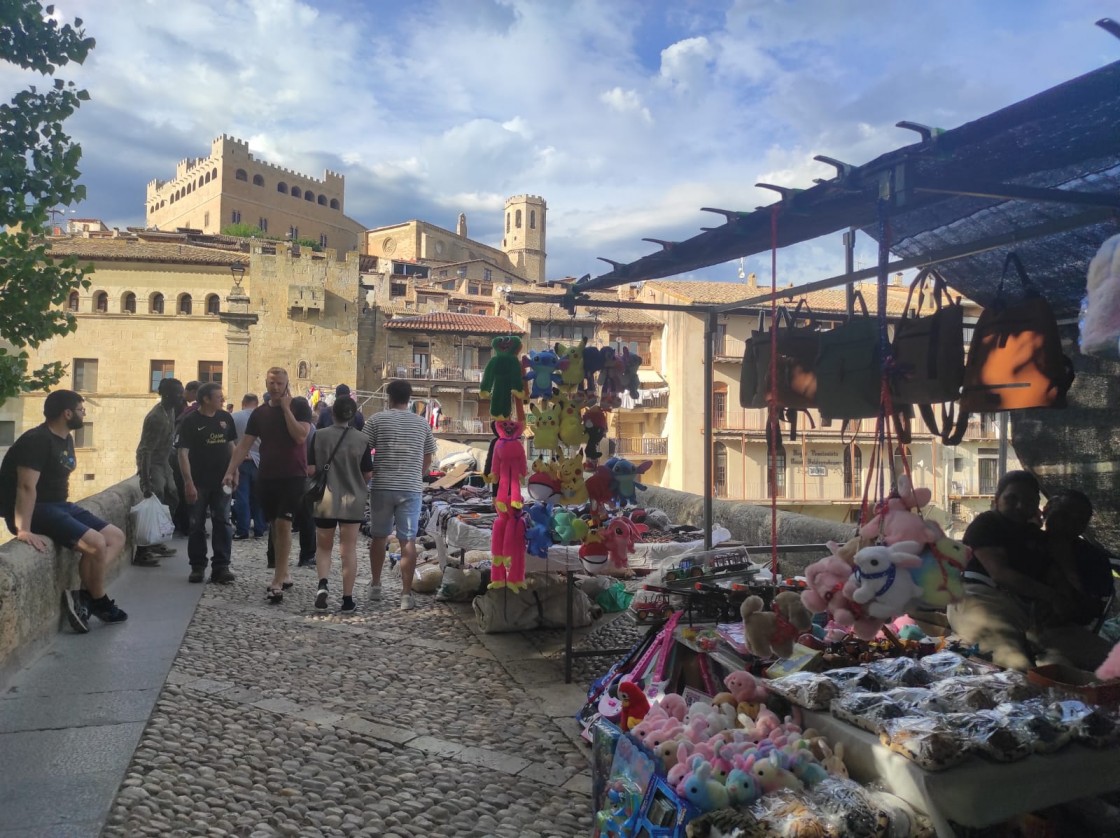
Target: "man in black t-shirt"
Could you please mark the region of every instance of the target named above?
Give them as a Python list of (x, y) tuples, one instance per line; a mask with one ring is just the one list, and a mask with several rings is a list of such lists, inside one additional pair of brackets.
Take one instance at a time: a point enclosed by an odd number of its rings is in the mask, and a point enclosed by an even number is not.
[(185, 497), (189, 505), (189, 523), (188, 557), (191, 565), (190, 582), (199, 584), (203, 580), (208, 559), (205, 526), (208, 511), (212, 523), (211, 546), (211, 582), (226, 584), (236, 579), (229, 569), (232, 541), (230, 518), (231, 493), (222, 484), (237, 437), (232, 415), (222, 409), (224, 398), (221, 386), (215, 383), (205, 383), (198, 390), (198, 409), (182, 419), (176, 443), (180, 468), (183, 476)]
[(71, 390), (58, 390), (49, 394), (44, 403), (44, 423), (26, 432), (9, 448), (0, 467), (0, 514), (15, 537), (41, 552), (46, 552), (46, 543), (38, 536), (46, 535), (59, 546), (70, 548), (79, 553), (79, 571), (82, 589), (64, 592), (62, 598), (63, 609), (72, 628), (81, 634), (89, 631), (88, 617), (92, 613), (104, 622), (123, 622), (128, 617), (105, 593), (104, 580), (107, 569), (124, 547), (125, 535), (119, 528), (102, 520), (87, 510), (68, 501), (68, 477), (77, 465), (70, 431), (83, 427), (86, 410), (83, 397)]

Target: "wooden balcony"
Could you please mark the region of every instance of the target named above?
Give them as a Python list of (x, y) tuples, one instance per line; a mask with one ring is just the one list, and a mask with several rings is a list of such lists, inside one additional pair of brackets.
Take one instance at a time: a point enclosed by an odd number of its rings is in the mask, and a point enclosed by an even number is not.
[(627, 457), (662, 458), (668, 455), (668, 440), (660, 437), (622, 437), (617, 440), (615, 450), (617, 455)]
[(741, 339), (728, 336), (725, 336), (721, 339), (717, 339), (714, 348), (714, 360), (718, 363), (741, 363), (744, 357), (746, 342)]

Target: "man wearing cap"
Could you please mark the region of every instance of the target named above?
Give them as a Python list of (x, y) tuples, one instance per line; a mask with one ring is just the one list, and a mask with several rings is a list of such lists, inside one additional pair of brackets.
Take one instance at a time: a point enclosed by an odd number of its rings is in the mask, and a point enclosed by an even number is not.
[[(328, 409), (321, 411), (317, 425), (317, 429), (325, 429), (333, 426), (334, 422), (331, 410)], [(352, 427), (359, 431), (363, 428), (365, 421), (362, 411), (358, 410), (351, 421)], [(352, 397), (351, 391), (348, 385), (344, 384), (339, 384), (335, 389), (335, 399), (346, 396)]]

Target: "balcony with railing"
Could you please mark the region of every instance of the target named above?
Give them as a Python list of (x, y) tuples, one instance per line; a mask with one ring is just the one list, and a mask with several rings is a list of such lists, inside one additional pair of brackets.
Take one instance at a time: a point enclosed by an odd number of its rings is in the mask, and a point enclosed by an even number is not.
[(991, 498), (995, 493), (998, 482), (997, 477), (993, 476), (969, 480), (951, 480), (950, 498)]
[(620, 456), (630, 456), (653, 457), (657, 458), (666, 457), (668, 452), (668, 440), (660, 437), (621, 437), (616, 442), (615, 452)]
[(716, 339), (714, 347), (714, 360), (717, 362), (736, 362), (741, 363), (744, 357), (746, 343), (745, 340), (725, 335)]
[(406, 379), (415, 382), (439, 382), (458, 383), (470, 385), (480, 383), (483, 373), (482, 369), (437, 365), (439, 366), (416, 364), (384, 364), (383, 375), (388, 378)]
[(654, 411), (667, 410), (669, 405), (669, 390), (658, 390), (656, 391), (649, 391), (643, 394), (641, 400), (635, 404), (635, 406), (629, 410), (636, 411)]
[(435, 436), (487, 436), (491, 434), (488, 424), (479, 419), (465, 419), (444, 417), (440, 419), (439, 426), (434, 430)]

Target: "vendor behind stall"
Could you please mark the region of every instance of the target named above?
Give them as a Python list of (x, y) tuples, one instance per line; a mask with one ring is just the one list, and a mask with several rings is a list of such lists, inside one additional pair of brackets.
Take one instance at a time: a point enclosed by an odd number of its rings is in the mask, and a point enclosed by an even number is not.
[(1084, 626), (1093, 619), (1092, 610), (1098, 603), (1072, 583), (1051, 551), (1051, 541), (1059, 555), (1069, 550), (1069, 537), (1060, 526), (1051, 539), (1039, 526), (1040, 489), (1037, 480), (1025, 470), (1006, 473), (997, 485), (992, 509), (977, 516), (966, 530), (963, 540), (972, 550), (972, 558), (965, 572), (965, 597), (947, 610), (952, 629), (1002, 666), (1025, 671), (1038, 664), (1061, 663), (1093, 671), (1109, 652), (1109, 644)]

